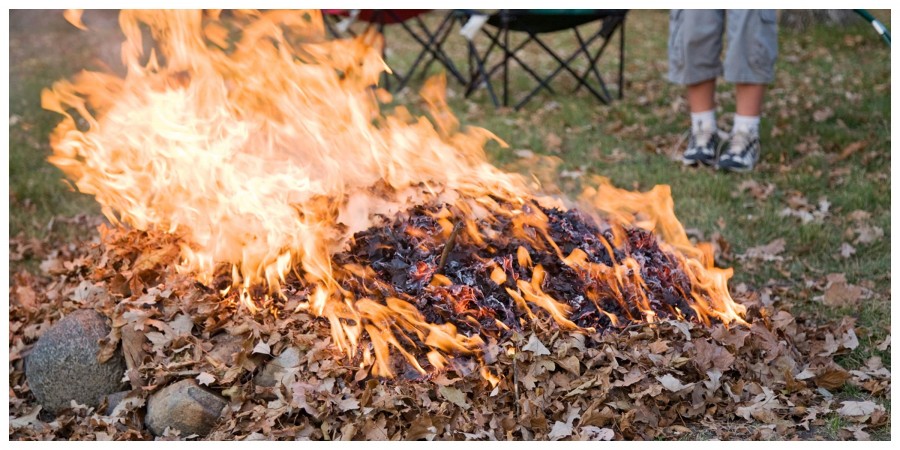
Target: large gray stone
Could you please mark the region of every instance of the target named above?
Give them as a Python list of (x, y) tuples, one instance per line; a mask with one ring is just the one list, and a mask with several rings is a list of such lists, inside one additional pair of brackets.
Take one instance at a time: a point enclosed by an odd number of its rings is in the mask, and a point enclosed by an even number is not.
[(39, 339), (26, 361), (25, 373), (30, 389), (44, 409), (55, 413), (70, 406), (71, 399), (80, 404), (96, 407), (104, 396), (123, 389), (122, 378), (127, 366), (119, 350), (109, 360), (102, 364), (96, 360), (100, 349), (98, 341), (108, 335), (110, 329), (104, 316), (93, 310), (83, 309), (69, 314), (45, 332)]
[(199, 386), (194, 379), (184, 379), (161, 389), (149, 397), (146, 419), (145, 422), (152, 433), (158, 436), (162, 435), (167, 427), (180, 431), (182, 437), (193, 435), (203, 436), (209, 433), (215, 425), (227, 403), (222, 397)]

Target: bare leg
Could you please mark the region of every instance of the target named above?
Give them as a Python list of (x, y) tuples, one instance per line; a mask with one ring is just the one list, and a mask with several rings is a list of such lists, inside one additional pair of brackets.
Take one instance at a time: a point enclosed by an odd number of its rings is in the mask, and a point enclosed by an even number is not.
[(687, 98), (691, 113), (695, 113), (709, 111), (715, 109), (715, 102), (714, 98), (716, 82), (715, 78), (709, 80), (687, 86)]
[(740, 83), (736, 85), (736, 114), (743, 116), (760, 116), (765, 89), (765, 85), (759, 84), (746, 84)]

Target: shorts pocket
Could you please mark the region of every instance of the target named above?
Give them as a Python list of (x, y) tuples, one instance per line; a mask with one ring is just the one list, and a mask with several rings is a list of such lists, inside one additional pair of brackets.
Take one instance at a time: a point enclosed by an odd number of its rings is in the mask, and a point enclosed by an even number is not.
[(777, 33), (777, 16), (775, 10), (758, 10), (759, 14), (759, 19), (756, 25), (756, 29), (750, 61), (756, 70), (765, 74), (769, 78), (774, 77), (774, 64), (778, 54)]
[(683, 9), (672, 9), (670, 12), (668, 50), (668, 55), (670, 68), (680, 69), (684, 67), (684, 47), (682, 35), (683, 13)]

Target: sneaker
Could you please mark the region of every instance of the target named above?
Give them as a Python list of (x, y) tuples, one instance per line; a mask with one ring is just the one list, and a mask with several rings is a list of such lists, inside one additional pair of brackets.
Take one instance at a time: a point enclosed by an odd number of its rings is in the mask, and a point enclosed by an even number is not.
[(717, 167), (723, 169), (735, 172), (748, 172), (752, 170), (759, 159), (760, 151), (760, 143), (758, 134), (754, 134), (739, 131), (733, 133), (728, 140), (724, 142), (725, 150), (718, 160)]
[(686, 165), (693, 166), (700, 163), (710, 166), (715, 165), (719, 143), (718, 133), (714, 130), (702, 131), (697, 132), (689, 131), (690, 135), (687, 147), (682, 156), (682, 162)]

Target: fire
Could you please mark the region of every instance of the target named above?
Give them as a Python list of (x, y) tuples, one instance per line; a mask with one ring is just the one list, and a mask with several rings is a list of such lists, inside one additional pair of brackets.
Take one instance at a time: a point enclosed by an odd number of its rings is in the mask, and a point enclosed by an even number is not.
[[(291, 278), (310, 289), (307, 309), (331, 323), (333, 342), (350, 355), (360, 354), (376, 375), (391, 376), (390, 354), (401, 354), (418, 372), (427, 372), (423, 364), (442, 369), (454, 355), (476, 355), (485, 343), (480, 335), (463, 333), (451, 322), (431, 322), (406, 298), (379, 282), (371, 267), (335, 262), (334, 257), (354, 243), (354, 235), (420, 204), (445, 205), (428, 213), (438, 227), (430, 234), (409, 226), (408, 237), (452, 248), (454, 239), (483, 247), (498, 239), (498, 226), (510, 224), (510, 236), (524, 243), (514, 257), (491, 262), (491, 278), (530, 319), (546, 314), (563, 328), (579, 330), (569, 305), (547, 293), (547, 272), (533, 252), (550, 253), (587, 280), (601, 280), (609, 287), (584, 294), (614, 326), (624, 320), (657, 320), (638, 261), (616, 254), (627, 227), (651, 229), (690, 279), (690, 290), (682, 293), (699, 321), (741, 322), (743, 308), (731, 299), (726, 285), (732, 271), (714, 268), (710, 248), (691, 244), (674, 214), (668, 186), (644, 194), (621, 191), (606, 184), (586, 192), (581, 199), (610, 224), (613, 240), (600, 236), (611, 263), (594, 262), (579, 248), (565, 254), (550, 232), (550, 220), (542, 208), (563, 207), (562, 201), (538, 196), (519, 175), (505, 173), (488, 163), (482, 148), (489, 139), (504, 143), (481, 127), (462, 130), (443, 98), (444, 80), (430, 79), (422, 93), (432, 119), (415, 116), (402, 107), (383, 114), (387, 92), (371, 89), (385, 69), (375, 34), (347, 40), (326, 40), (319, 11), (212, 11), (122, 11), (119, 21), (127, 39), (121, 47), (126, 76), (86, 71), (43, 92), (42, 105), (64, 117), (51, 136), (51, 162), (64, 171), (80, 191), (95, 196), (111, 223), (142, 229), (158, 228), (178, 236), (182, 243), (180, 269), (207, 283), (224, 270), (233, 282), (222, 296), (237, 296), (252, 313), (260, 307), (250, 289), (261, 286), (274, 297)], [(509, 326), (476, 305), (477, 296), (440, 273), (443, 264), (418, 263), (413, 278), (451, 304), (454, 312), (475, 323), (495, 321), (501, 329)], [(140, 26), (148, 27), (154, 38), (154, 50), (145, 55)], [(81, 28), (80, 12), (67, 12), (66, 18)], [(685, 311), (670, 306), (666, 314), (685, 318)], [(526, 268), (531, 278), (523, 278), (511, 267)], [(624, 317), (607, 310), (617, 302)]]

